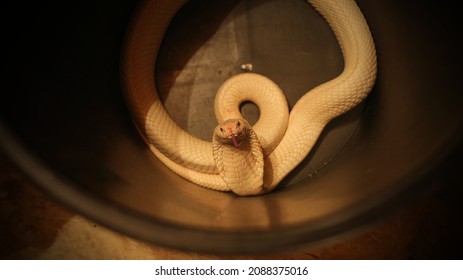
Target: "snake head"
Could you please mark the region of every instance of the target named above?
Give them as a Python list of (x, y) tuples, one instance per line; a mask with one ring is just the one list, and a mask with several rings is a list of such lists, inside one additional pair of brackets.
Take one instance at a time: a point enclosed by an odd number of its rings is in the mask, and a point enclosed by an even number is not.
[(219, 142), (223, 144), (233, 145), (237, 148), (239, 148), (243, 140), (246, 140), (248, 136), (248, 132), (251, 127), (247, 121), (243, 119), (230, 119), (223, 122), (216, 127), (214, 131), (214, 139)]

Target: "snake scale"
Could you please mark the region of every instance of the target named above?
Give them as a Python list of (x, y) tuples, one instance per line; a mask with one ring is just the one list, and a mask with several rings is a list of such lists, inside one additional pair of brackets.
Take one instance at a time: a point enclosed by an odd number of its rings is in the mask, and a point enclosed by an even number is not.
[[(375, 82), (377, 70), (376, 53), (371, 33), (362, 12), (353, 0), (312, 0), (308, 1), (328, 23), (338, 40), (344, 59), (344, 69), (339, 76), (310, 90), (300, 98), (290, 112), (284, 96), (279, 87), (267, 78), (257, 74), (248, 73), (235, 76), (226, 81), (219, 90), (215, 102), (215, 111), (219, 124), (214, 131), (212, 142), (202, 140), (189, 134), (178, 126), (167, 113), (157, 93), (154, 75), (154, 67), (163, 37), (174, 15), (185, 4), (186, 0), (145, 0), (138, 8), (126, 37), (121, 64), (121, 78), (125, 99), (137, 127), (156, 157), (172, 170), (183, 177), (201, 186), (220, 191), (231, 191), (241, 196), (262, 194), (273, 190), (283, 178), (301, 162), (309, 153), (323, 129), (329, 121), (351, 109), (363, 100), (370, 92)], [(242, 117), (238, 110), (239, 103), (245, 100), (249, 100), (257, 104), (261, 113), (258, 121), (252, 128)]]

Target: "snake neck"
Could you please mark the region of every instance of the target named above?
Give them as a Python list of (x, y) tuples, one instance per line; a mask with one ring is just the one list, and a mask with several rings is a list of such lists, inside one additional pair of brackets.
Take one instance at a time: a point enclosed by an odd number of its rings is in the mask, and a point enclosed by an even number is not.
[(264, 193), (263, 184), (264, 161), (262, 148), (256, 134), (251, 128), (246, 134), (246, 139), (241, 140), (239, 147), (229, 143), (225, 143), (221, 137), (213, 136), (212, 147), (213, 157), (219, 174), (229, 188), (235, 193), (239, 195), (255, 195)]

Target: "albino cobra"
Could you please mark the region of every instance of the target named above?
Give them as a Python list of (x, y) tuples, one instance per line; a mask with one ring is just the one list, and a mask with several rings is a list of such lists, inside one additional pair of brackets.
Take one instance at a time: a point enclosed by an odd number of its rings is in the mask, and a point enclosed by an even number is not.
[[(122, 56), (121, 77), (125, 98), (136, 125), (152, 151), (164, 164), (178, 174), (199, 185), (216, 190), (233, 192), (239, 195), (256, 195), (272, 191), (283, 178), (301, 162), (309, 153), (326, 124), (334, 118), (344, 113), (362, 101), (372, 89), (376, 78), (376, 54), (372, 37), (366, 21), (354, 0), (312, 0), (308, 1), (330, 25), (337, 39), (344, 57), (344, 70), (339, 76), (310, 90), (298, 100), (288, 116), (286, 101), (278, 86), (265, 77), (255, 74), (244, 74), (238, 75), (225, 82), (219, 90), (216, 99), (215, 110), (218, 121), (222, 123), (215, 129), (212, 143), (195, 137), (180, 128), (168, 115), (157, 93), (154, 76), (154, 67), (163, 36), (171, 20), (177, 11), (185, 4), (186, 0), (165, 1), (147, 0), (140, 5), (128, 32)], [(238, 105), (242, 100), (250, 100), (257, 104), (261, 112), (260, 118), (252, 130), (239, 112)], [(221, 102), (227, 102), (236, 99), (227, 110)], [(275, 131), (270, 129), (276, 126), (276, 120), (283, 129)], [(238, 136), (238, 132), (244, 132), (246, 136)], [(272, 108), (273, 104), (279, 104), (279, 108)], [(262, 98), (262, 92), (267, 93)]]

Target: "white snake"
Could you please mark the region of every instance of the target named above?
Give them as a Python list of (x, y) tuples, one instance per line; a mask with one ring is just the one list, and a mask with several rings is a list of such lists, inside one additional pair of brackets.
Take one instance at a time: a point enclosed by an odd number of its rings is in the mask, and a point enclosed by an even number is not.
[[(329, 121), (354, 107), (366, 97), (374, 85), (376, 77), (376, 54), (372, 37), (366, 21), (354, 0), (312, 0), (308, 1), (330, 25), (338, 41), (344, 57), (344, 70), (339, 76), (311, 90), (301, 97), (288, 115), (287, 103), (279, 87), (266, 78), (256, 74), (243, 74), (233, 77), (222, 85), (216, 98), (215, 112), (219, 122), (232, 118), (215, 129), (213, 143), (194, 137), (175, 124), (166, 111), (157, 93), (154, 76), (154, 67), (162, 40), (169, 23), (177, 11), (185, 4), (186, 0), (165, 1), (147, 0), (140, 6), (128, 32), (122, 56), (122, 84), (128, 105), (138, 129), (149, 145), (153, 153), (168, 167), (185, 178), (199, 185), (221, 191), (232, 191), (239, 195), (254, 195), (269, 192), (308, 155), (324, 127)], [(253, 128), (255, 133), (249, 128), (239, 113), (238, 104), (243, 100), (250, 100), (257, 104), (262, 116)], [(224, 109), (220, 103), (237, 98), (229, 109)], [(234, 133), (238, 131), (245, 131), (245, 136), (229, 135), (230, 131)], [(268, 135), (271, 129), (281, 125), (283, 130), (272, 131), (273, 135)], [(279, 104), (279, 109), (274, 109), (272, 104)], [(266, 96), (262, 97), (262, 92), (267, 92)], [(243, 138), (250, 138), (250, 142)]]

